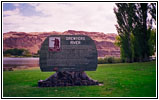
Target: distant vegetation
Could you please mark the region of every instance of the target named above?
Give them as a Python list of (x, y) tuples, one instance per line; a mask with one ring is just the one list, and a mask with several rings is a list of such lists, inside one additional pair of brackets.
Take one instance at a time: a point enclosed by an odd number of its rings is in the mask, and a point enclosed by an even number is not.
[(115, 63), (123, 63), (124, 62), (121, 58), (111, 57), (105, 57), (103, 58), (98, 58), (98, 64), (102, 64)]
[(12, 48), (14, 49), (9, 49), (4, 51), (3, 53), (5, 57), (38, 57), (39, 56), (37, 52), (37, 54), (31, 54), (28, 50), (24, 49)]

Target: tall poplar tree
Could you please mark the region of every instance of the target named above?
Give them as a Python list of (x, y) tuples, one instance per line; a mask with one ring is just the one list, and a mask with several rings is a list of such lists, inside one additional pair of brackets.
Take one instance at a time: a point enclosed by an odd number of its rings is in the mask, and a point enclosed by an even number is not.
[[(149, 56), (152, 54), (150, 46), (151, 48), (149, 41), (150, 39), (151, 27), (148, 26), (152, 26), (152, 19), (154, 19), (155, 21), (156, 13), (155, 15), (156, 8), (155, 4), (151, 3), (152, 4), (144, 3), (117, 3), (116, 6), (118, 7), (114, 9), (115, 16), (116, 14), (117, 22), (116, 28), (117, 30), (119, 35), (118, 40), (118, 44), (120, 45), (121, 53), (121, 57), (125, 59), (129, 62), (134, 61), (132, 60), (139, 61), (147, 61), (149, 60)], [(148, 14), (148, 13), (152, 16), (151, 19), (149, 19)]]
[(132, 20), (130, 19), (133, 15), (133, 12), (131, 8), (134, 5), (132, 4), (122, 3), (118, 3), (116, 4), (117, 8), (114, 9), (114, 12), (116, 15), (118, 25), (116, 25), (116, 28), (118, 32), (119, 36), (118, 44), (120, 44), (121, 54), (122, 59), (128, 62), (132, 62), (133, 60), (133, 53), (132, 49), (131, 36), (132, 30), (131, 32), (132, 28)]

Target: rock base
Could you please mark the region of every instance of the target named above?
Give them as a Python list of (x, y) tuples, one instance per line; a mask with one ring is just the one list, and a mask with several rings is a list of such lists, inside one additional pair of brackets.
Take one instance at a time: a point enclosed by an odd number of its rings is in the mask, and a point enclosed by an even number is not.
[(41, 80), (38, 82), (38, 86), (41, 87), (49, 87), (64, 86), (82, 86), (95, 85), (99, 85), (99, 82), (95, 80), (93, 80), (87, 76), (88, 75), (84, 72), (71, 72), (65, 71), (63, 72), (57, 72), (51, 76), (47, 79), (45, 80)]

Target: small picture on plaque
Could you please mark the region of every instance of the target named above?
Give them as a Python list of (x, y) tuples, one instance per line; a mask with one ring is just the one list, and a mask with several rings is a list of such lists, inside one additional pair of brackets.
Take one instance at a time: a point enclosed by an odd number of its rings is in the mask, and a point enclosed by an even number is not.
[(60, 37), (49, 37), (49, 51), (60, 51)]

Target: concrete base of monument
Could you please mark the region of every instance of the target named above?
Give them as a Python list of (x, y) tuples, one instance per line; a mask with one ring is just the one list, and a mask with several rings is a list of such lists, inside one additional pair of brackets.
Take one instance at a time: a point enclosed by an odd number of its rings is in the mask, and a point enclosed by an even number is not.
[(45, 80), (41, 80), (38, 82), (38, 86), (41, 87), (49, 87), (64, 86), (83, 86), (96, 85), (100, 85), (100, 83), (96, 80), (92, 80), (92, 79), (88, 77), (86, 73), (82, 71), (83, 72), (73, 72), (65, 71), (63, 72), (57, 72), (51, 76), (47, 79)]

